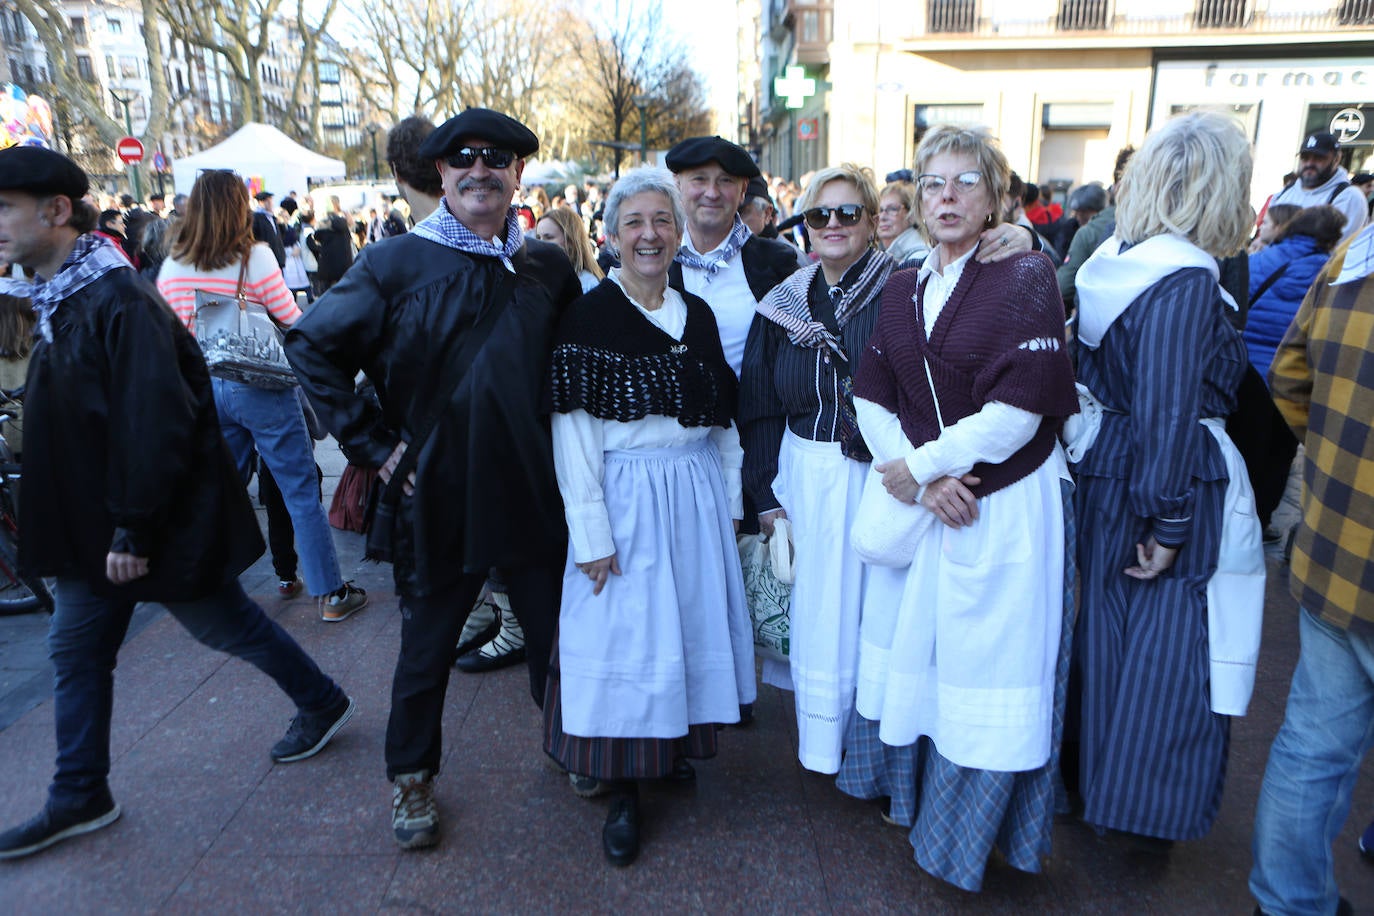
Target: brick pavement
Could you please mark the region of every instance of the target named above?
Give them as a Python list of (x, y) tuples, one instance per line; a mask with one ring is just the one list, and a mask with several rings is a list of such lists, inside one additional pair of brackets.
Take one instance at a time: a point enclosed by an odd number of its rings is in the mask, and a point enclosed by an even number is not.
[[(801, 771), (795, 761), (796, 733), (786, 695), (764, 686), (754, 728), (726, 731), (719, 758), (701, 763), (695, 788), (647, 792), (645, 847), (639, 862), (624, 871), (604, 864), (598, 843), (603, 805), (577, 799), (539, 753), (539, 724), (521, 668), (477, 676), (455, 673), (449, 696), (444, 773), (437, 785), (447, 836), (437, 850), (402, 854), (389, 837), (389, 795), (380, 759), (390, 677), (400, 633), (386, 569), (360, 563), (360, 538), (340, 533), (336, 538), (347, 573), (369, 589), (371, 606), (342, 625), (322, 625), (307, 599), (279, 602), (266, 559), (244, 577), (245, 586), (358, 699), (359, 713), (321, 756), (298, 764), (274, 767), (266, 753), (292, 714), (287, 701), (255, 670), (202, 649), (164, 615), (150, 608), (124, 648), (117, 676), (111, 783), (125, 814), (112, 828), (64, 844), (32, 859), (0, 864), (0, 913), (52, 914), (161, 912), (502, 913), (601, 911), (851, 913), (1248, 913), (1252, 906), (1245, 885), (1254, 804), (1268, 746), (1279, 723), (1296, 650), (1295, 610), (1280, 574), (1271, 577), (1263, 657), (1251, 715), (1233, 724), (1230, 772), (1221, 814), (1208, 838), (1178, 845), (1167, 859), (1144, 856), (1070, 821), (1056, 826), (1054, 851), (1042, 876), (1022, 875), (994, 861), (981, 896), (955, 891), (919, 871), (902, 832), (882, 825), (876, 807), (841, 796), (829, 779)], [(43, 617), (0, 620), (0, 716), (0, 730), (0, 825), (26, 818), (40, 805), (53, 761), (52, 719), (39, 640)], [(1337, 878), (1358, 912), (1374, 910), (1374, 867), (1357, 858), (1354, 837), (1374, 810), (1373, 764), (1366, 762), (1352, 816), (1337, 844)], [(339, 472), (331, 444), (319, 449), (328, 474)]]

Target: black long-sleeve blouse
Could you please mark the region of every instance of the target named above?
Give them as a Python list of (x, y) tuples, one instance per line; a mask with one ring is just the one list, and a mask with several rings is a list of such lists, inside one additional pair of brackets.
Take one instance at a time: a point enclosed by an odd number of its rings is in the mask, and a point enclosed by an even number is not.
[[(771, 488), (778, 469), (778, 455), (784, 431), (789, 428), (797, 435), (808, 440), (827, 442), (841, 439), (837, 406), (841, 396), (837, 357), (826, 348), (814, 349), (794, 346), (783, 327), (756, 315), (746, 343), (740, 383), (739, 426), (744, 453), (743, 486), (760, 515), (781, 507)], [(877, 320), (880, 288), (866, 304), (853, 314), (838, 334), (853, 375)], [(823, 272), (818, 270), (808, 292), (808, 301), (813, 317), (834, 328), (834, 309)], [(868, 256), (864, 256), (842, 276), (839, 287), (846, 290), (862, 275)]]

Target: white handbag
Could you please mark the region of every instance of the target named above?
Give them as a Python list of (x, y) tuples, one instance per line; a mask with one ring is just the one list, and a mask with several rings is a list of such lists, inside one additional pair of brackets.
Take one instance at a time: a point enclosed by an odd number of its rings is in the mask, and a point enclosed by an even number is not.
[[(871, 565), (895, 568), (906, 568), (913, 561), (918, 544), (935, 520), (935, 514), (919, 503), (907, 504), (890, 495), (883, 485), (882, 474), (871, 464), (850, 533), (851, 546), (863, 561)], [(927, 361), (925, 369), (941, 432), (945, 428), (940, 407)]]

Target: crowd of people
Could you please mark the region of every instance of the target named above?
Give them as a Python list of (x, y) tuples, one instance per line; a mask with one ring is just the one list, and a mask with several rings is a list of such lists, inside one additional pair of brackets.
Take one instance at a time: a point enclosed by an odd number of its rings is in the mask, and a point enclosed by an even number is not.
[[(609, 185), (521, 188), (522, 171), (539, 138), (506, 114), (474, 107), (440, 125), (409, 117), (391, 132), (386, 151), (405, 205), (376, 209), (357, 236), (335, 199), (322, 220), (289, 196), (278, 209), (230, 171), (204, 172), (170, 218), (89, 203), (87, 177), (62, 155), (32, 148), (0, 151), (0, 257), (24, 270), (0, 290), (32, 302), (38, 330), (29, 364), (24, 565), (56, 580), (57, 774), (41, 814), (0, 836), (0, 859), (24, 856), (119, 817), (106, 780), (113, 661), (135, 600), (161, 601), (202, 642), (257, 664), (295, 701), (299, 713), (271, 756), (286, 763), (317, 754), (351, 715), (353, 703), (239, 587), (236, 578), (264, 547), (245, 494), (254, 467), (283, 508), (272, 548), (283, 598), (298, 592), (295, 546), (324, 621), (345, 620), (367, 597), (341, 576), (320, 499), (310, 425), (333, 436), (352, 465), (378, 473), (367, 554), (391, 562), (403, 620), (384, 749), (395, 840), (406, 849), (439, 843), (443, 704), (450, 674), (526, 661), (546, 751), (579, 797), (610, 796), (601, 847), (611, 864), (629, 865), (641, 849), (644, 780), (686, 782), (755, 715), (754, 635), (737, 537), (786, 538), (793, 561), (788, 654), (763, 660), (762, 681), (793, 695), (799, 762), (907, 831), (919, 866), (952, 885), (977, 891), (994, 849), (1015, 869), (1041, 871), (1056, 814), (1071, 814), (1157, 854), (1210, 831), (1223, 795), (1231, 717), (1245, 714), (1255, 682), (1270, 524), (1299, 444), (1306, 445), (1303, 519), (1292, 536), (1292, 586), (1303, 607), (1301, 659), (1261, 792), (1251, 887), (1263, 913), (1337, 912), (1330, 846), (1347, 808), (1374, 706), (1371, 369), (1368, 204), (1329, 133), (1306, 138), (1294, 177), (1254, 219), (1249, 142), (1235, 122), (1207, 112), (1175, 117), (1119, 156), (1111, 184), (1084, 183), (1061, 202), (1015, 173), (996, 139), (978, 127), (934, 126), (921, 137), (912, 165), (877, 182), (869, 167), (843, 162), (790, 182), (765, 177), (745, 149), (719, 137), (693, 137)], [(194, 338), (199, 297), (247, 295), (278, 320), (298, 388), (270, 390), (208, 373)]]

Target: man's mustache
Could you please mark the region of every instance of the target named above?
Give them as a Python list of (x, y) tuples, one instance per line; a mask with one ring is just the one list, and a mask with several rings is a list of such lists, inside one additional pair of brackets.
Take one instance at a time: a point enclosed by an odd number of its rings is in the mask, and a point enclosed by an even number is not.
[(485, 178), (472, 177), (465, 179), (458, 184), (458, 191), (477, 190), (505, 191), (504, 181), (496, 176), (483, 177)]

